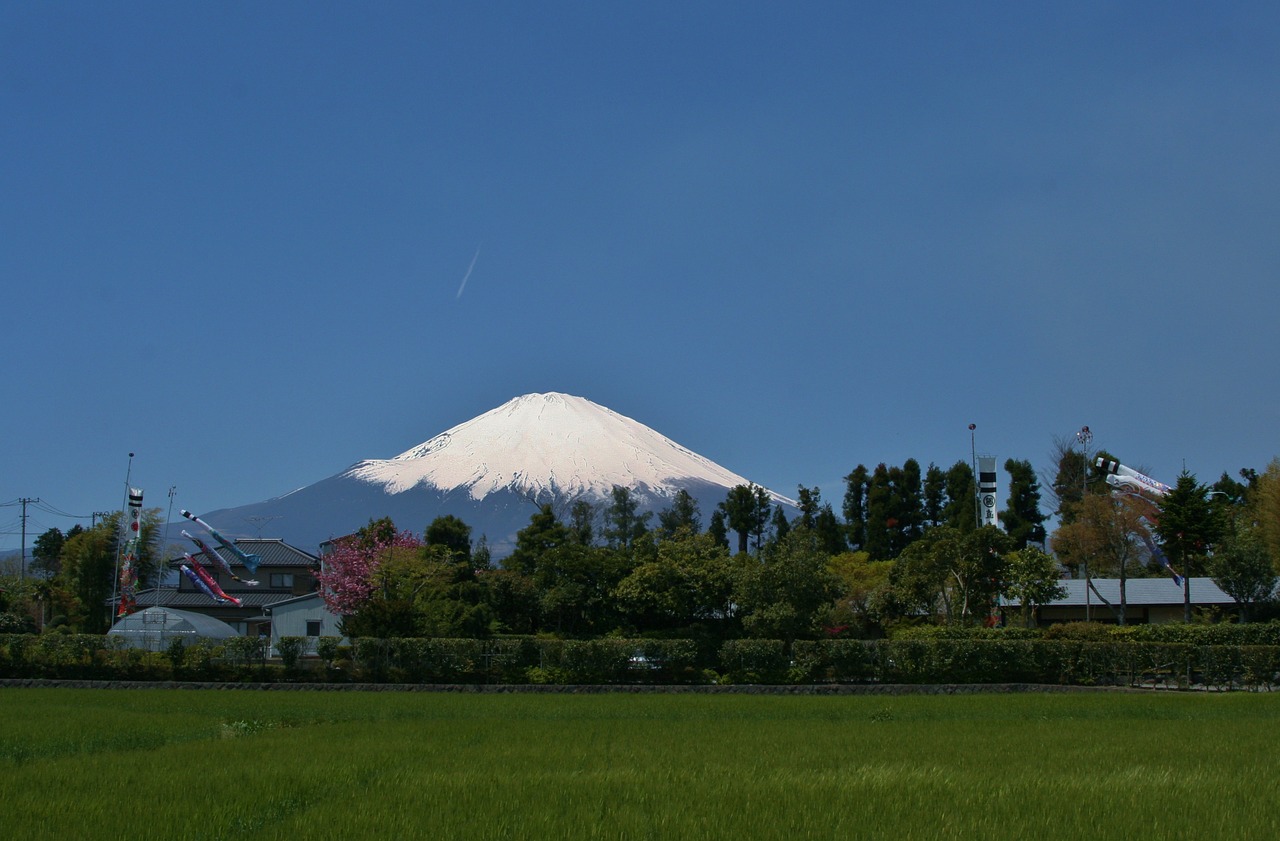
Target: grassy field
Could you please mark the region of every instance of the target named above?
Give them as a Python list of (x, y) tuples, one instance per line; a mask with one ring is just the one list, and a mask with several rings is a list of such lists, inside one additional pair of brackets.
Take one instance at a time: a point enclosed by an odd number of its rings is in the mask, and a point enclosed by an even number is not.
[(643, 839), (978, 838), (1280, 838), (1280, 694), (1100, 694), (802, 697), (730, 695), (509, 695), (138, 690), (0, 689), (0, 835), (14, 839), (591, 838)]

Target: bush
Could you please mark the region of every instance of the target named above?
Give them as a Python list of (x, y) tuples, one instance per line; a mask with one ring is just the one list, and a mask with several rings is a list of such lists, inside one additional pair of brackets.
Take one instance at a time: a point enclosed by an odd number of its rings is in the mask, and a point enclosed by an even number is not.
[(777, 640), (739, 639), (725, 642), (721, 647), (720, 656), (722, 681), (737, 684), (780, 684), (788, 681), (791, 663), (786, 654), (784, 641)]
[(306, 647), (307, 638), (299, 636), (283, 636), (277, 641), (276, 648), (285, 669), (291, 671), (295, 669)]

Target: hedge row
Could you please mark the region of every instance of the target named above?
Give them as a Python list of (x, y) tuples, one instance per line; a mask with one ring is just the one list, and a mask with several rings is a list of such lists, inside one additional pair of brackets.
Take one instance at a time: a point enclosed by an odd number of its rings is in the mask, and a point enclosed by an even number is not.
[(266, 662), (262, 640), (238, 637), (221, 644), (174, 645), (162, 653), (121, 647), (115, 638), (85, 635), (0, 635), (0, 677), (78, 680), (291, 681), (450, 684), (692, 684), (715, 683), (750, 684), (954, 684), (1011, 683), (1173, 687), (1206, 686), (1221, 689), (1269, 689), (1280, 682), (1280, 645), (1220, 645), (1116, 639), (918, 638), (870, 641), (850, 640), (800, 641), (789, 648), (780, 640), (735, 640), (725, 643), (710, 662), (701, 657), (693, 641), (609, 639), (570, 641), (518, 638), (491, 639), (358, 639), (354, 645), (339, 647), (337, 638), (321, 638), (318, 659), (285, 658), (286, 665)]
[(1180, 643), (1196, 645), (1280, 645), (1280, 620), (1263, 623), (1228, 623), (1194, 624), (1171, 623), (1118, 626), (1110, 624), (1075, 622), (1058, 624), (1042, 629), (1028, 629), (1016, 627), (993, 628), (931, 625), (899, 628), (894, 635), (894, 639), (956, 639), (1001, 640), (1019, 639), (1117, 641)]

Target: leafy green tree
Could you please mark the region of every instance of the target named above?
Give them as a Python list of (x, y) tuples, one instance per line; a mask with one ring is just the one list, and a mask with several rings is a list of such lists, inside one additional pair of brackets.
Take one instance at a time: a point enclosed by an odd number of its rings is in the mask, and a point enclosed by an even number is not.
[(1234, 522), (1226, 531), (1208, 566), (1208, 571), (1217, 585), (1235, 600), (1240, 610), (1241, 621), (1249, 621), (1251, 612), (1260, 604), (1271, 600), (1275, 597), (1277, 578), (1259, 528), (1253, 523), (1241, 519)]
[(966, 624), (987, 620), (993, 615), (996, 598), (1004, 586), (1006, 578), (1005, 554), (1012, 545), (1009, 537), (993, 525), (967, 531), (948, 527), (932, 528), (921, 540), (911, 543), (898, 558), (890, 575), (891, 605), (902, 615), (918, 612), (941, 613), (944, 622)]
[(684, 489), (679, 489), (673, 498), (672, 504), (658, 515), (660, 537), (667, 539), (673, 538), (682, 531), (692, 534), (697, 534), (701, 529), (700, 513), (697, 501)]
[(844, 551), (829, 557), (826, 568), (838, 581), (838, 592), (835, 598), (829, 623), (834, 629), (845, 628), (852, 629), (857, 636), (866, 638), (880, 634), (878, 611), (874, 608), (876, 595), (888, 587), (890, 572), (894, 565), (893, 561), (872, 561), (868, 553), (861, 551)]
[(1265, 471), (1258, 476), (1250, 507), (1262, 541), (1266, 547), (1274, 568), (1280, 572), (1280, 457), (1271, 461)]
[(1086, 572), (1086, 586), (1092, 587), (1091, 578), (1098, 573), (1113, 575), (1119, 580), (1120, 605), (1113, 605), (1098, 596), (1113, 614), (1118, 624), (1123, 625), (1127, 623), (1127, 581), (1136, 574), (1141, 574), (1144, 566), (1152, 561), (1147, 544), (1149, 527), (1148, 522), (1156, 518), (1155, 505), (1137, 497), (1090, 494), (1074, 506), (1075, 516), (1071, 521), (1060, 526), (1053, 535), (1052, 546), (1062, 563), (1070, 569)]
[(423, 536), (426, 546), (443, 546), (450, 551), (459, 563), (471, 564), (471, 527), (454, 515), (439, 516), (429, 524)]
[(731, 560), (726, 546), (718, 544), (710, 534), (693, 534), (683, 530), (675, 538), (658, 542), (655, 556), (638, 565), (618, 583), (614, 593), (619, 603), (627, 613), (633, 627), (642, 632), (684, 630), (697, 625), (725, 621), (732, 616), (732, 592), (735, 570), (740, 565)]
[(539, 592), (539, 607), (543, 630), (567, 637), (599, 636), (618, 627), (621, 619), (617, 603), (612, 594), (617, 585), (631, 571), (626, 551), (567, 542), (551, 548), (539, 555), (533, 577)]
[(61, 569), (61, 552), (67, 538), (60, 529), (55, 527), (47, 530), (35, 539), (32, 549), (32, 560), (27, 568), (35, 574), (45, 578), (51, 578), (59, 573)]
[(497, 633), (528, 635), (536, 633), (540, 626), (540, 595), (537, 584), (532, 576), (513, 569), (503, 568), (484, 570), (478, 578), (484, 589), (484, 597), (493, 617), (493, 628)]
[(1184, 470), (1179, 476), (1172, 490), (1161, 500), (1159, 518), (1156, 529), (1166, 554), (1172, 562), (1179, 565), (1184, 579), (1184, 621), (1189, 623), (1191, 619), (1190, 580), (1196, 568), (1203, 569), (1204, 561), (1223, 530), (1223, 522), (1209, 502), (1207, 488), (1196, 481), (1193, 475)]
[(1020, 549), (1031, 543), (1043, 545), (1046, 539), (1046, 531), (1043, 525), (1047, 518), (1040, 510), (1040, 492), (1035, 472), (1029, 461), (1009, 458), (1003, 466), (1010, 477), (1009, 495), (1006, 509), (1000, 513), (1001, 524), (1013, 539), (1016, 548)]
[(795, 529), (767, 553), (760, 562), (744, 566), (738, 576), (732, 597), (741, 612), (744, 630), (752, 637), (785, 640), (789, 646), (796, 638), (812, 638), (820, 632), (820, 620), (826, 616), (832, 603), (840, 591), (839, 582), (827, 567), (827, 560), (812, 532), (805, 529)]
[[(66, 540), (61, 551), (61, 584), (74, 597), (76, 605), (72, 621), (77, 630), (87, 633), (100, 633), (108, 630), (113, 619), (111, 606), (107, 604), (116, 588), (116, 576), (118, 556), (121, 549), (120, 534), (120, 512), (113, 512), (93, 527)], [(155, 543), (160, 517), (159, 509), (145, 509), (142, 515), (139, 554), (136, 563), (139, 589), (154, 583), (158, 570)]]
[(445, 544), (427, 544), (417, 558), (406, 560), (407, 573), (414, 584), (413, 599), (414, 616), (417, 635), (422, 637), (475, 638), (488, 636), (494, 617), (469, 556)]
[(1024, 627), (1035, 627), (1035, 609), (1065, 596), (1067, 591), (1059, 580), (1059, 567), (1052, 557), (1034, 545), (1024, 545), (1007, 554), (1007, 576), (1002, 593), (1006, 598), (1019, 603)]
[(569, 530), (559, 521), (550, 504), (543, 504), (531, 518), (528, 526), (518, 532), (516, 536), (516, 549), (502, 562), (504, 569), (515, 570), (527, 575), (532, 575), (542, 554), (546, 552), (572, 542)]

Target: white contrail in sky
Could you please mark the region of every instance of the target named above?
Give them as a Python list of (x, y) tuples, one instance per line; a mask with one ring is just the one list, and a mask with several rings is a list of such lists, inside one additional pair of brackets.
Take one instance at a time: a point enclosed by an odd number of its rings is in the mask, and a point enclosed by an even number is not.
[(460, 298), (463, 293), (467, 282), (474, 268), (480, 252), (480, 247), (478, 246), (476, 251), (464, 276), (455, 297), (455, 300)]

